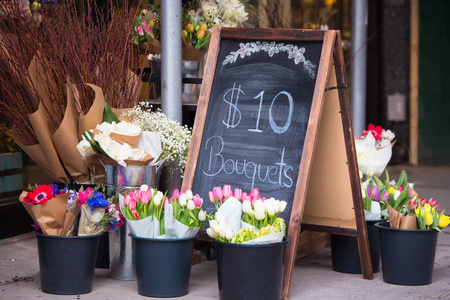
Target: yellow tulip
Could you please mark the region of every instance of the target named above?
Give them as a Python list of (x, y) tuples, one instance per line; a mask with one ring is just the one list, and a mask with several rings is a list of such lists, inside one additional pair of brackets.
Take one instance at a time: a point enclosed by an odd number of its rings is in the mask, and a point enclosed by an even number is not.
[(416, 219), (417, 217), (418, 219), (421, 211), (421, 208), (419, 207), (418, 206), (415, 210)]
[(184, 29), (183, 28), (182, 33), (183, 37), (186, 38), (187, 38), (188, 34), (188, 32)]
[(429, 226), (433, 224), (433, 215), (428, 211), (427, 211), (425, 216), (426, 220), (425, 218), (426, 222), (426, 225)]
[(440, 215), (438, 226), (441, 228), (443, 228), (449, 225), (450, 223), (450, 216), (447, 216), (443, 214), (441, 214), (441, 217)]
[(389, 194), (394, 194), (396, 190), (395, 188), (391, 186), (388, 191)]
[(204, 38), (205, 32), (204, 30), (199, 30), (197, 33), (197, 38), (198, 40), (202, 40)]
[(194, 32), (194, 24), (188, 23), (186, 26), (186, 28), (187, 32), (192, 33)]
[(200, 28), (201, 29), (205, 31), (208, 29), (206, 23), (202, 22), (201, 21)]
[(430, 204), (427, 203), (423, 206), (426, 212), (431, 212), (431, 208)]

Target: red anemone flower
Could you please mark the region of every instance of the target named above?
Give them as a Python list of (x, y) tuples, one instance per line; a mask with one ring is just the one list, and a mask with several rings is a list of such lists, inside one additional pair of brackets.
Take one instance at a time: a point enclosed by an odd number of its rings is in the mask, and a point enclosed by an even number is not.
[(40, 185), (36, 188), (35, 188), (33, 192), (27, 194), (25, 198), (24, 199), (25, 202), (34, 205), (39, 204), (43, 204), (54, 197), (53, 190), (51, 186), (49, 185)]

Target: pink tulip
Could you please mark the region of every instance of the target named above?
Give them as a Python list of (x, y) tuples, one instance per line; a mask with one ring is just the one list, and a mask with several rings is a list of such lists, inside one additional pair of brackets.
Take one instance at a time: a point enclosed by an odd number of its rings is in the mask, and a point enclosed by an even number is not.
[(129, 195), (125, 195), (124, 198), (124, 205), (127, 206), (129, 205), (130, 199), (131, 197)]
[[(144, 205), (148, 204), (148, 203), (151, 199), (152, 198), (152, 194), (151, 191), (149, 190), (148, 191), (142, 191), (140, 193), (140, 200)], [(150, 191), (150, 192), (147, 192), (149, 191)]]
[(215, 201), (214, 196), (212, 191), (209, 191), (209, 198), (212, 203), (216, 202)]
[(223, 198), (223, 192), (220, 186), (218, 187), (214, 187), (213, 190), (213, 195), (215, 200), (222, 200)]
[(132, 211), (136, 209), (136, 201), (135, 199), (130, 197), (130, 202), (129, 200), (128, 208)]
[(140, 26), (136, 26), (135, 29), (139, 36), (143, 36), (144, 35), (143, 28)]
[(173, 191), (172, 198), (172, 199), (177, 200), (178, 200), (180, 193), (178, 189), (176, 189)]
[(139, 216), (137, 211), (132, 211), (132, 215), (137, 219), (139, 219)]
[(225, 199), (226, 199), (231, 196), (232, 196), (232, 192), (231, 187), (230, 185), (224, 185), (223, 190), (223, 195)]
[(235, 188), (234, 192), (234, 196), (236, 199), (241, 200), (242, 194), (243, 194), (241, 189)]
[(193, 201), (196, 207), (201, 207), (203, 199), (202, 201), (202, 198), (197, 194), (193, 196)]
[(429, 203), (431, 207), (435, 207), (438, 208), (439, 206), (437, 202), (438, 201), (435, 201), (433, 197), (427, 202)]
[(266, 197), (262, 197), (261, 199), (263, 202), (267, 200)]
[(250, 193), (250, 197), (255, 198), (257, 198), (258, 200), (259, 196), (259, 190), (258, 188), (254, 188)]
[(245, 192), (243, 192), (241, 196), (241, 199), (240, 200), (242, 201), (248, 197), (248, 194)]

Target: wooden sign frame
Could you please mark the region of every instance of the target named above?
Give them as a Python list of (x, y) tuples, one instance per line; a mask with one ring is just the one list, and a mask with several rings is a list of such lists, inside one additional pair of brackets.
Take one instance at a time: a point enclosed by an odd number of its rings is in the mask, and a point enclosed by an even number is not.
[[(222, 38), (253, 40), (298, 41), (322, 41), (323, 43), (306, 134), (296, 185), (288, 231), (288, 244), (286, 250), (282, 299), (288, 299), (300, 230), (320, 231), (336, 234), (353, 236), (357, 238), (363, 279), (373, 279), (373, 275), (362, 200), (358, 168), (356, 159), (354, 138), (341, 42), (340, 32), (332, 30), (266, 29), (258, 28), (214, 28), (209, 47), (187, 163), (181, 189), (191, 189), (193, 184), (212, 87)], [(304, 215), (306, 222), (302, 224)]]

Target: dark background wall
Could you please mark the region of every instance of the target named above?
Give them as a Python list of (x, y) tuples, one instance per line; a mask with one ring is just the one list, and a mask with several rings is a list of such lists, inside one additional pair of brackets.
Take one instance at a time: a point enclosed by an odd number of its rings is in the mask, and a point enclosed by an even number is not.
[(425, 1), (421, 0), (419, 3), (419, 35), (419, 162), (438, 164), (450, 164), (450, 60), (449, 56), (450, 50), (450, 1), (444, 0)]

